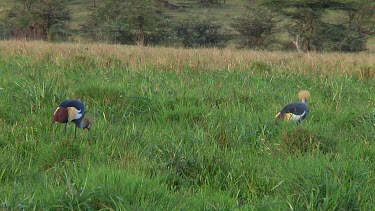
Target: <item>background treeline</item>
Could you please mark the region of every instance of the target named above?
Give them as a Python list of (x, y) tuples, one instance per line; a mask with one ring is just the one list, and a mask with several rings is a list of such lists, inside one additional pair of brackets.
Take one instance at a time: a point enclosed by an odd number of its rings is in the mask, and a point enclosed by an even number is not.
[[(0, 31), (0, 39), (24, 39), (33, 40), (38, 39), (52, 41), (73, 41), (78, 38), (89, 41), (135, 45), (178, 46), (189, 47), (216, 47), (223, 48), (230, 44), (240, 48), (280, 50), (357, 52), (366, 50), (367, 40), (374, 35), (375, 13), (375, 2), (371, 0), (247, 0), (240, 1), (210, 0), (114, 0), (102, 1), (98, 0), (17, 0), (9, 2), (8, 7), (1, 10)], [(77, 27), (73, 27), (70, 23), (75, 12), (68, 8), (73, 4), (80, 4), (82, 8), (89, 11), (86, 18)], [(231, 18), (217, 13), (217, 8), (224, 8), (235, 1), (244, 8)]]

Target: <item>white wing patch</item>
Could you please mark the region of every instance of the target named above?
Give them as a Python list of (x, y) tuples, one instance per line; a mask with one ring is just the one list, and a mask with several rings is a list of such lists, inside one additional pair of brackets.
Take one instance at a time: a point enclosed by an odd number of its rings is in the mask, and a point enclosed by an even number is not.
[(287, 120), (290, 120), (297, 121), (301, 120), (303, 116), (304, 116), (306, 112), (304, 112), (300, 115), (297, 115), (292, 113), (288, 113), (286, 114), (287, 116)]
[(56, 113), (59, 109), (61, 107), (57, 107), (57, 108), (54, 113), (55, 116), (56, 114)]
[(68, 109), (68, 121), (70, 122), (74, 120), (78, 119), (82, 117), (82, 114), (80, 114), (81, 110), (78, 110), (74, 107), (70, 107), (66, 108)]

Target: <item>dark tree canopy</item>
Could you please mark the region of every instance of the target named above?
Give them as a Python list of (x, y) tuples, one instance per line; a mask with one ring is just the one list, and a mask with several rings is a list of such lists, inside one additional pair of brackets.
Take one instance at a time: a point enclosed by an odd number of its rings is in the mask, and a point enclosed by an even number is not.
[[(319, 48), (321, 46), (313, 40), (317, 40), (317, 37), (320, 37), (319, 41), (322, 42), (322, 36), (320, 36), (319, 32), (327, 31), (327, 27), (331, 27), (336, 30), (352, 31), (345, 23), (340, 24), (346, 27), (346, 29), (334, 27), (334, 25), (328, 23), (323, 20), (323, 15), (329, 11), (356, 11), (358, 8), (355, 0), (312, 0), (263, 0), (261, 4), (284, 16), (290, 20), (286, 27), (290, 35), (294, 38), (293, 42), (298, 50), (308, 51), (315, 50), (324, 50)], [(347, 34), (342, 31), (341, 33), (344, 39)], [(321, 25), (325, 25), (325, 30), (321, 30)], [(328, 33), (327, 40), (331, 40)], [(363, 39), (360, 35), (356, 37)], [(351, 48), (354, 49), (360, 50), (360, 48)]]
[(14, 38), (39, 39), (57, 40), (66, 39), (70, 35), (70, 31), (66, 23), (70, 21), (70, 12), (68, 11), (64, 0), (19, 0), (17, 4), (9, 11), (7, 13), (8, 18), (4, 24), (7, 31), (7, 36)]
[[(89, 41), (136, 45), (151, 45), (197, 47), (224, 47), (228, 45), (241, 48), (310, 51), (334, 51), (357, 52), (366, 50), (367, 41), (369, 37), (375, 35), (375, 0), (243, 0), (243, 5), (246, 9), (238, 10), (243, 13), (229, 11), (234, 6), (239, 6), (239, 2), (220, 0), (193, 0), (189, 1), (175, 0), (102, 0), (16, 0), (5, 3), (10, 9), (0, 11), (0, 39), (41, 39), (51, 41), (64, 41), (84, 38)], [(71, 21), (71, 12), (74, 12), (74, 21)], [(84, 11), (76, 11), (84, 6)]]
[(115, 43), (144, 45), (147, 44), (155, 44), (160, 42), (167, 37), (168, 31), (169, 17), (159, 8), (154, 0), (111, 0), (105, 2), (105, 4), (94, 12), (90, 19), (82, 28), (85, 34), (92, 39), (97, 40), (104, 40)]
[(274, 14), (266, 8), (262, 7), (255, 8), (249, 5), (250, 6), (246, 6), (246, 12), (241, 15), (242, 16), (235, 17), (231, 25), (239, 34), (239, 38), (238, 45), (239, 48), (244, 48), (246, 47), (256, 49), (263, 49), (268, 47), (274, 40), (273, 36), (276, 32), (276, 25), (278, 21)]
[(190, 16), (179, 21), (176, 25), (176, 31), (178, 40), (182, 43), (184, 47), (225, 47), (230, 37), (229, 33), (225, 31), (222, 25), (216, 21), (211, 14), (204, 14), (206, 15), (194, 16)]

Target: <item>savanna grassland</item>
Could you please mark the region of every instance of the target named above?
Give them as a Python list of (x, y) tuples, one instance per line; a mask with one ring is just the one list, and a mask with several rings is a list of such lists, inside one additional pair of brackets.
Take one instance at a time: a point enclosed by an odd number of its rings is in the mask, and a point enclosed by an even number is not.
[[(375, 55), (368, 53), (350, 54), (301, 54), (295, 53), (206, 49), (192, 50), (91, 44), (54, 44), (42, 42), (0, 41), (0, 209), (53, 210), (226, 210), (371, 210), (375, 201)], [(90, 131), (79, 130), (77, 139), (73, 140), (74, 124), (68, 124), (68, 133), (63, 135), (64, 124), (52, 124), (52, 115), (59, 103), (66, 99), (80, 99), (85, 103), (87, 111), (96, 121)], [(274, 116), (284, 105), (298, 100), (297, 94), (300, 89), (308, 89), (312, 95), (309, 101), (310, 114), (302, 124), (275, 122)]]

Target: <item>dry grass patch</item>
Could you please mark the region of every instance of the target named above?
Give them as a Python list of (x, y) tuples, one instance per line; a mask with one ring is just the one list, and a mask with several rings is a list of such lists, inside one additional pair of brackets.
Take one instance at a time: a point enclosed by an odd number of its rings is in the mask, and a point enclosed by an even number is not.
[[(0, 55), (4, 57), (20, 55), (26, 55), (32, 57), (35, 62), (49, 62), (64, 66), (69, 65), (74, 65), (72, 61), (88, 63), (89, 62), (98, 67), (117, 66), (125, 66), (128, 68), (138, 70), (154, 69), (160, 71), (170, 70), (179, 72), (187, 69), (199, 71), (211, 71), (216, 70), (235, 71), (252, 70), (251, 68), (256, 62), (260, 62), (270, 67), (271, 72), (280, 72), (304, 74), (311, 74), (327, 76), (338, 75), (355, 75), (361, 78), (373, 78), (373, 71), (375, 64), (374, 55), (370, 53), (358, 53), (354, 54), (334, 53), (315, 53), (301, 54), (294, 52), (273, 52), (246, 50), (226, 49), (181, 49), (161, 47), (156, 48), (152, 47), (145, 47), (118, 45), (98, 44), (80, 44), (64, 43), (58, 44), (39, 41), (0, 41)], [(363, 71), (363, 67), (368, 68)]]
[(357, 70), (357, 74), (359, 78), (367, 80), (372, 79), (374, 79), (375, 73), (375, 66), (366, 66), (362, 67), (358, 67)]

